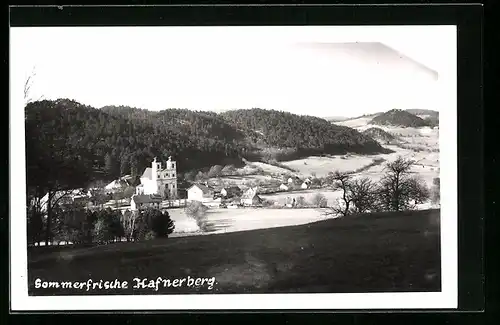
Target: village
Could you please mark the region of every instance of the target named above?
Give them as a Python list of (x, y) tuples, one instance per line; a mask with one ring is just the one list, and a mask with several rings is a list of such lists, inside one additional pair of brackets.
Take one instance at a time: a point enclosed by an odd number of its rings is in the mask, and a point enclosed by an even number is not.
[[(140, 178), (140, 185), (132, 186), (132, 175), (125, 175), (101, 188), (93, 187), (86, 189), (77, 189), (58, 191), (53, 198), (61, 208), (72, 206), (77, 206), (90, 209), (101, 208), (110, 208), (114, 210), (119, 210), (123, 213), (127, 211), (139, 211), (149, 208), (163, 209), (184, 207), (190, 202), (196, 201), (200, 202), (208, 208), (227, 208), (231, 209), (244, 208), (254, 208), (263, 207), (267, 200), (262, 196), (278, 193), (306, 190), (317, 187), (310, 178), (301, 179), (297, 176), (281, 175), (285, 179), (278, 185), (276, 179), (280, 176), (276, 175), (273, 183), (261, 185), (231, 185), (227, 186), (219, 185), (207, 181), (197, 182), (186, 188), (178, 188), (178, 182), (176, 161), (169, 157), (167, 161), (163, 164), (154, 157), (150, 167), (146, 168)], [(280, 202), (274, 201), (271, 205), (291, 208), (296, 207), (299, 202), (295, 197), (289, 196)], [(46, 211), (48, 193), (41, 200), (42, 211)], [(100, 201), (96, 199), (96, 193), (103, 194)]]

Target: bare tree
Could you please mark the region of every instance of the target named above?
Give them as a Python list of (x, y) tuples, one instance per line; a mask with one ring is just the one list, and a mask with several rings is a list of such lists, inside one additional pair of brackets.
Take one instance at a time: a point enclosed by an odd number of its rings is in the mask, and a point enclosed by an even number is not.
[[(25, 106), (29, 103), (35, 100), (33, 98), (31, 95), (31, 89), (34, 83), (34, 81), (36, 74), (36, 70), (34, 66), (31, 72), (28, 76), (25, 81), (24, 88), (24, 102)], [(43, 99), (43, 96), (41, 96), (37, 99), (38, 101)]]
[(351, 184), (352, 208), (354, 213), (364, 213), (373, 211), (378, 210), (377, 188), (375, 184), (368, 177), (365, 177), (352, 180)]
[(331, 215), (337, 215), (346, 216), (350, 214), (352, 201), (353, 201), (351, 178), (351, 175), (337, 171), (334, 173), (330, 173), (327, 179), (333, 186), (333, 189), (342, 191), (342, 196), (340, 200), (340, 204), (335, 205), (331, 207), (329, 211), (324, 214)]
[(428, 191), (422, 181), (411, 174), (411, 167), (415, 164), (413, 160), (404, 158), (400, 156), (394, 161), (387, 164), (385, 168), (386, 172), (380, 183), (380, 190), (379, 192), (381, 204), (384, 210), (391, 211), (402, 211), (411, 209), (413, 206), (411, 201), (422, 202), (428, 197)]

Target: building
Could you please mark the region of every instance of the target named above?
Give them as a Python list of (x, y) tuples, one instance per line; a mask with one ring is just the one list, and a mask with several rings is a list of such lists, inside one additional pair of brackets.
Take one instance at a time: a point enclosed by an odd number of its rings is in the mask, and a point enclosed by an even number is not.
[(204, 201), (213, 200), (215, 190), (207, 185), (206, 183), (205, 185), (199, 184), (193, 184), (187, 191), (187, 196), (189, 201), (200, 201), (200, 202)]
[(131, 199), (131, 210), (141, 210), (149, 208), (155, 208), (159, 209), (162, 201), (162, 197), (158, 195), (150, 194), (151, 195), (139, 194), (141, 195), (134, 194)]
[(130, 175), (126, 175), (118, 179), (113, 181), (104, 187), (106, 193), (112, 192), (123, 189), (129, 186), (132, 186), (132, 176)]
[(280, 190), (283, 191), (288, 191), (289, 188), (290, 187), (285, 184), (281, 184), (279, 187)]
[(220, 194), (221, 192), (222, 197), (227, 198), (229, 198), (241, 196), (242, 192), (241, 188), (240, 188), (237, 186), (232, 186), (230, 187), (226, 187), (221, 189)]
[[(72, 190), (64, 190), (55, 192), (52, 197), (52, 204), (61, 206), (77, 204), (78, 205), (85, 205), (89, 202), (91, 197), (91, 193), (84, 189), (74, 189)], [(46, 193), (40, 200), (40, 207), (42, 212), (47, 212), (47, 205), (49, 193)]]
[(242, 205), (247, 206), (253, 206), (258, 205), (262, 203), (262, 199), (257, 195), (257, 192), (255, 188), (250, 188), (242, 195), (240, 201)]
[(177, 198), (177, 183), (176, 162), (171, 160), (170, 156), (165, 164), (165, 168), (162, 168), (162, 164), (156, 161), (156, 156), (152, 162), (151, 167), (146, 168), (140, 179), (141, 184), (136, 187), (136, 195), (159, 195), (165, 198)]
[(303, 182), (301, 185), (301, 189), (308, 189), (309, 185), (309, 182)]

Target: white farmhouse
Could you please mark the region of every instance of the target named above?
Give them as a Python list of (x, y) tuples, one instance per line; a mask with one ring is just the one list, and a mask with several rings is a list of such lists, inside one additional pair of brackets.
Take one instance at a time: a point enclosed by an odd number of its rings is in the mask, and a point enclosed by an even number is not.
[(259, 204), (262, 203), (262, 199), (257, 195), (257, 191), (256, 188), (249, 188), (241, 197), (241, 204), (244, 206), (254, 206)]
[(195, 184), (188, 188), (187, 192), (188, 200), (191, 201), (197, 201), (204, 202), (208, 201), (213, 200), (214, 193), (214, 189), (206, 185), (199, 184)]
[(289, 187), (285, 184), (281, 184), (279, 188), (280, 190), (284, 191), (288, 191)]
[(176, 162), (171, 160), (171, 157), (168, 158), (165, 168), (162, 168), (161, 162), (157, 162), (155, 157), (152, 163), (151, 167), (146, 168), (140, 179), (141, 184), (136, 187), (136, 195), (159, 195), (163, 197), (176, 198), (177, 196), (177, 185)]
[(149, 208), (154, 208), (159, 209), (162, 201), (162, 197), (157, 195), (140, 195), (134, 194), (131, 199), (131, 209), (132, 211), (141, 210)]

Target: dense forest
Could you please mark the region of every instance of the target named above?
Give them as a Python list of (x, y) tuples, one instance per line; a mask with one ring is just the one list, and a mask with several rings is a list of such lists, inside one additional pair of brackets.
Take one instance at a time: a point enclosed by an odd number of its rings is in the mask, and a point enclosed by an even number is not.
[[(78, 165), (79, 170), (95, 175), (101, 174), (101, 178), (112, 179), (125, 174), (139, 175), (145, 167), (149, 166), (153, 157), (163, 160), (170, 156), (179, 161), (178, 168), (180, 172), (217, 164), (241, 164), (240, 147), (236, 142), (226, 140), (223, 136), (228, 136), (223, 129), (218, 136), (207, 136), (207, 128), (215, 126), (203, 126), (204, 118), (197, 120), (187, 129), (172, 127), (170, 119), (162, 118), (160, 114), (151, 114), (147, 111), (135, 110), (124, 110), (123, 114), (111, 113), (83, 105), (71, 100), (64, 99), (55, 101), (41, 101), (28, 104), (26, 108), (26, 137), (28, 165), (36, 169), (45, 163), (54, 166), (51, 161), (56, 157), (71, 166)], [(197, 115), (188, 111), (176, 115)], [(124, 117), (128, 113), (133, 112), (133, 117)]]
[(392, 144), (401, 142), (402, 141), (393, 135), (377, 127), (372, 127), (367, 129), (362, 133), (382, 143)]
[(376, 116), (371, 120), (370, 124), (383, 125), (387, 125), (407, 127), (418, 127), (431, 126), (431, 123), (407, 111), (396, 109), (394, 109)]
[(262, 158), (262, 152), (270, 148), (285, 149), (294, 154), (282, 158), (294, 158), (298, 155), (351, 152), (368, 153), (383, 152), (383, 148), (374, 140), (351, 128), (334, 125), (323, 119), (263, 109), (238, 110), (222, 113), (192, 111), (185, 109), (171, 109), (155, 112), (136, 108), (108, 106), (98, 109), (68, 99), (46, 100), (29, 103), (26, 108), (26, 138), (28, 182), (35, 186), (62, 179), (69, 180), (75, 184), (91, 179), (109, 180), (125, 174), (140, 175), (144, 169), (149, 166), (153, 157), (164, 160), (171, 155), (178, 163), (179, 172), (208, 168), (214, 165), (243, 165), (243, 158), (252, 159)]
[(279, 160), (294, 159), (304, 156), (318, 154), (342, 154), (346, 152), (352, 152), (368, 154), (384, 152), (384, 150), (375, 140), (351, 128), (333, 124), (324, 119), (310, 116), (302, 116), (280, 111), (255, 108), (244, 110), (234, 110), (222, 113), (221, 116), (231, 124), (246, 134), (252, 144), (256, 147), (262, 149), (275, 148), (282, 151), (285, 147), (293, 149), (286, 151), (290, 154), (274, 157)]
[(406, 111), (415, 115), (423, 115), (427, 116), (423, 119), (431, 125), (429, 126), (438, 126), (439, 124), (439, 113), (438, 111), (423, 109), (407, 109)]

